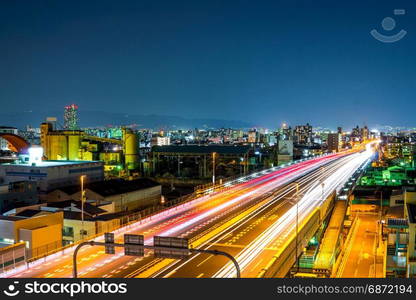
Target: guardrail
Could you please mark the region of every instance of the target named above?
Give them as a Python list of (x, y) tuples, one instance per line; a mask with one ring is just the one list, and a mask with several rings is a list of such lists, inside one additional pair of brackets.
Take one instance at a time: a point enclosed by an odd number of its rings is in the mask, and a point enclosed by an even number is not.
[[(348, 257), (351, 250), (352, 245), (351, 241), (354, 236), (355, 236), (358, 229), (361, 221), (357, 216), (353, 221), (353, 223), (350, 229), (343, 245), (347, 245), (347, 248), (344, 248), (339, 255), (333, 267), (331, 277), (340, 277), (345, 267), (346, 262)], [(348, 253), (348, 255), (345, 254)]]
[[(262, 270), (257, 277), (260, 278), (282, 278), (286, 276), (290, 269), (297, 260), (296, 253), (301, 254), (303, 249), (307, 244), (312, 235), (315, 233), (319, 226), (320, 220), (320, 211), (317, 207), (309, 216), (308, 218), (303, 221), (300, 227), (298, 235), (298, 242), (296, 243), (296, 238), (296, 234), (293, 234), (291, 238), (287, 240), (285, 244), (281, 248), (273, 257), (266, 266)], [(296, 244), (298, 243), (298, 248), (296, 251)]]
[(296, 160), (291, 162), (276, 166), (271, 167), (267, 167), (255, 170), (253, 170), (248, 174), (243, 176), (239, 175), (234, 176), (223, 179), (216, 180), (215, 184), (211, 183), (206, 184), (195, 187), (195, 192), (199, 195), (203, 194), (207, 191), (212, 192), (221, 191), (228, 187), (231, 184), (239, 183), (240, 182), (244, 182), (248, 180), (253, 179), (253, 175), (259, 176), (267, 173), (268, 172), (276, 171), (283, 168), (302, 162), (329, 155), (326, 152), (325, 154), (313, 156), (303, 159)]

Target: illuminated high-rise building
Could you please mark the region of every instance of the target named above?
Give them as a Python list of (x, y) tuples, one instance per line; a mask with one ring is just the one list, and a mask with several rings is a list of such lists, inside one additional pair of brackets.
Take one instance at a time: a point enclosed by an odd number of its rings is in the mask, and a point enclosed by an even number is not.
[(79, 129), (78, 124), (78, 106), (74, 104), (70, 104), (72, 105), (65, 106), (64, 117), (64, 129), (69, 130), (77, 130)]
[(361, 137), (361, 130), (358, 125), (356, 127), (352, 129), (351, 136), (354, 139), (358, 141)]
[(341, 134), (339, 133), (329, 133), (328, 135), (327, 142), (328, 150), (331, 152), (338, 152), (341, 150), (342, 142)]
[(297, 142), (299, 144), (308, 144), (312, 142), (312, 126), (308, 123), (305, 125), (300, 125), (295, 127), (294, 132), (294, 136), (295, 142)]
[(255, 143), (259, 142), (259, 133), (258, 131), (254, 129), (255, 130), (250, 130), (248, 133), (248, 143)]
[(292, 128), (285, 122), (283, 122), (281, 127), (279, 131), (279, 139), (282, 140), (292, 140)]
[(364, 126), (361, 130), (361, 139), (364, 141), (368, 139), (369, 137), (369, 130), (367, 126)]

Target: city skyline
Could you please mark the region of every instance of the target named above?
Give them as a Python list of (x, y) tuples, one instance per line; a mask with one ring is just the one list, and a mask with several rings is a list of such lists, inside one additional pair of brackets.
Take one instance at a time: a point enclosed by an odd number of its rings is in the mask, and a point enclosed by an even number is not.
[[(0, 51), (2, 89), (0, 95), (3, 106), (2, 113), (9, 114), (32, 111), (38, 114), (46, 107), (56, 112), (69, 103), (77, 103), (86, 111), (98, 111), (147, 115), (168, 115), (202, 119), (243, 120), (255, 126), (272, 127), (285, 120), (293, 124), (313, 123), (322, 126), (345, 126), (387, 124), (402, 126), (414, 126), (412, 112), (416, 107), (412, 94), (415, 83), (415, 39), (411, 32), (415, 19), (411, 17), (414, 5), (409, 1), (401, 1), (391, 4), (368, 1), (364, 4), (320, 2), (320, 5), (301, 2), (295, 5), (265, 1), (257, 5), (243, 1), (231, 3), (195, 3), (186, 1), (159, 4), (127, 2), (120, 6), (103, 0), (99, 4), (74, 2), (66, 3), (33, 2), (22, 5), (10, 2), (2, 4), (0, 40), (4, 46)], [(371, 36), (370, 31), (375, 28), (382, 31), (380, 21), (389, 16), (395, 18), (398, 29), (406, 29), (410, 33), (397, 43), (381, 43)], [(407, 9), (405, 15), (395, 16), (392, 11), (397, 8)]]
[[(267, 126), (243, 120), (228, 120), (212, 118), (188, 118), (180, 116), (164, 115), (153, 114), (145, 115), (122, 113), (115, 113), (99, 111), (81, 111), (77, 112), (80, 116), (79, 124), (80, 128), (116, 127), (131, 126), (141, 129), (164, 130), (192, 130), (196, 128), (203, 129), (219, 129), (223, 128), (242, 129), (246, 130), (251, 129), (262, 128), (272, 130), (276, 130), (285, 125), (292, 127), (302, 124), (286, 119), (278, 120), (270, 126)], [(65, 116), (62, 111), (50, 111), (46, 112), (28, 111), (17, 113), (0, 113), (0, 118), (2, 122), (1, 126), (11, 126), (22, 130), (28, 128), (36, 128), (49, 117), (56, 118), (58, 127), (64, 128)], [(340, 127), (348, 131), (357, 126), (361, 127), (366, 125), (370, 130), (385, 131), (415, 130), (416, 125), (404, 126), (400, 126), (396, 124), (368, 124), (364, 122), (350, 123), (352, 124), (333, 123), (326, 126), (319, 124), (311, 124), (313, 128), (335, 131)], [(312, 123), (309, 119), (305, 123)]]

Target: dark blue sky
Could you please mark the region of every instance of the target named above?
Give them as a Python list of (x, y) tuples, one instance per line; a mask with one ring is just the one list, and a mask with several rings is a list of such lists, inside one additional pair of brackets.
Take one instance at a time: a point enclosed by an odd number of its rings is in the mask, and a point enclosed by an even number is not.
[[(275, 127), (285, 120), (292, 124), (310, 121), (313, 125), (346, 126), (369, 124), (416, 125), (414, 114), (416, 106), (416, 32), (415, 1), (276, 1), (155, 1), (32, 1), (10, 1), (0, 3), (0, 90), (1, 112), (29, 110), (40, 113), (44, 110), (62, 110), (64, 105), (73, 102), (78, 104), (81, 110), (95, 110), (144, 114), (176, 115), (185, 117), (231, 119), (248, 121), (258, 125)], [(387, 35), (379, 23), (387, 16), (393, 17), (398, 23), (392, 34), (404, 29), (409, 33), (400, 42), (389, 44), (378, 42), (369, 33), (373, 28)], [(396, 8), (406, 9), (405, 16), (395, 16), (392, 11)]]

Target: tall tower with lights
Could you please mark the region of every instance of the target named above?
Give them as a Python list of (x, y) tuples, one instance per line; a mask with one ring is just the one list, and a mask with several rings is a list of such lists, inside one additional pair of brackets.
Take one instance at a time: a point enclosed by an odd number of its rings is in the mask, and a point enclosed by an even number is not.
[(77, 130), (79, 129), (78, 124), (78, 106), (74, 104), (70, 104), (72, 105), (65, 106), (64, 115), (64, 129), (69, 130)]

